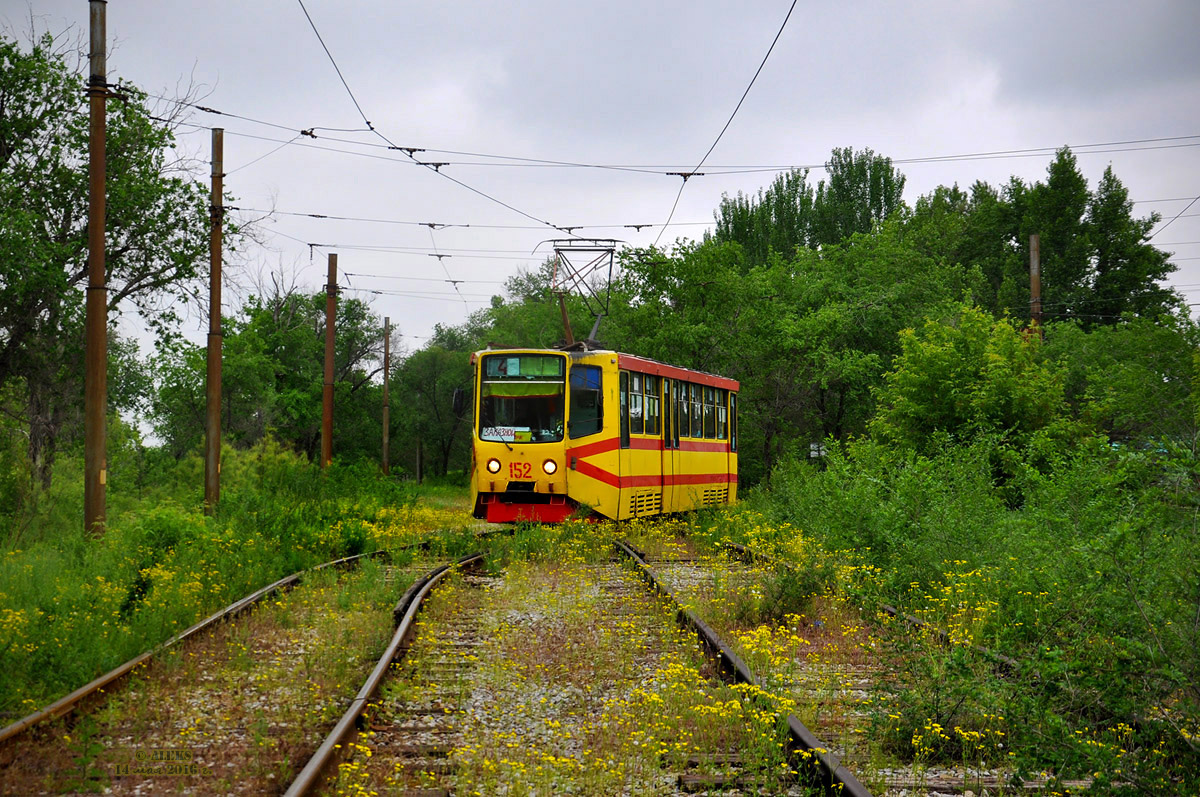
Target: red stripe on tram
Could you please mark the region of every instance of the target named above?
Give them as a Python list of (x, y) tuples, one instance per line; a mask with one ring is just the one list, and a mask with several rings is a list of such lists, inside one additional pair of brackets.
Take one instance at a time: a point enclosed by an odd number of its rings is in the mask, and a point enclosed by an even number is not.
[(649, 475), (637, 475), (620, 477), (608, 471), (586, 462), (577, 462), (575, 469), (577, 473), (594, 479), (612, 487), (620, 488), (681, 485), (720, 484), (737, 483), (738, 479), (737, 475), (728, 473), (696, 474), (675, 474), (663, 476), (657, 474)]

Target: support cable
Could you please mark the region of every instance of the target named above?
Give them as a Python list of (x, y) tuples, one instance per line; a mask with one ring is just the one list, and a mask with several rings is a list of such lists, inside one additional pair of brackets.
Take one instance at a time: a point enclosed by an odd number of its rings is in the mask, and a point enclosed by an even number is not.
[(793, 0), (788, 12), (767, 52), (731, 115), (704, 156), (700, 161), (690, 172), (680, 173), (682, 181), (666, 223), (652, 245), (656, 246), (670, 223), (677, 208), (681, 196), (688, 179), (698, 172), (717, 145), (732, 122), (768, 60), (796, 6), (798, 0)]

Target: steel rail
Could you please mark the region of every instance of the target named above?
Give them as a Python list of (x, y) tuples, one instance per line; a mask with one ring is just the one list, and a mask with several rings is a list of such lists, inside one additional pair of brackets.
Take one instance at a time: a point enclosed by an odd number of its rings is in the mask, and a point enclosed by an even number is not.
[(460, 558), (452, 564), (439, 566), (409, 587), (393, 610), (396, 630), (389, 645), (341, 718), (286, 791), (284, 797), (299, 797), (307, 794), (319, 784), (322, 773), (341, 749), (345, 740), (357, 726), (362, 715), (387, 673), (392, 663), (413, 632), (416, 616), (422, 602), (439, 582), (454, 570), (481, 562), (485, 556), (482, 552)]
[[(624, 541), (616, 541), (615, 546), (634, 562), (642, 576), (652, 588), (671, 602), (676, 607), (676, 618), (680, 625), (693, 629), (724, 670), (735, 681), (761, 688), (760, 681), (740, 657), (726, 645), (711, 627), (691, 611), (683, 607), (672, 591), (660, 582), (642, 556)], [(794, 714), (788, 714), (786, 721), (794, 746), (809, 752), (816, 761), (821, 784), (827, 793), (844, 797), (872, 797), (871, 793), (817, 738)]]
[(299, 571), (259, 589), (209, 616), (147, 651), (102, 675), (51, 704), (16, 721), (0, 730), (0, 746), (36, 725), (71, 713), (83, 700), (117, 681), (164, 650), (189, 638), (218, 622), (235, 617), (266, 597), (282, 589), (293, 587), (301, 581), (304, 576), (329, 567), (340, 567), (355, 563), (362, 559), (385, 555), (387, 551), (381, 550), (330, 561), (306, 570)]

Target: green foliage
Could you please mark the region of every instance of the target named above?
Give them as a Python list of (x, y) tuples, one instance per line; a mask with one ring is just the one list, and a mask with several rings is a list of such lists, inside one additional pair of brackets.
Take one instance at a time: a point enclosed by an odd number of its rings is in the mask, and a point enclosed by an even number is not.
[(765, 264), (775, 255), (791, 259), (800, 248), (819, 248), (840, 244), (856, 234), (866, 234), (904, 208), (902, 196), (905, 178), (892, 164), (891, 160), (866, 149), (856, 152), (848, 148), (835, 148), (825, 166), (828, 178), (819, 182), (815, 188), (808, 182), (808, 170), (795, 170), (779, 175), (767, 189), (759, 191), (757, 197), (747, 197), (740, 192), (732, 199), (725, 194), (715, 214), (716, 226), (712, 239), (722, 242), (736, 242), (743, 247), (747, 261), (752, 264)]
[(922, 317), (932, 301), (959, 290), (953, 270), (912, 249), (899, 222), (886, 222), (872, 236), (857, 235), (837, 246), (797, 250), (790, 260), (774, 254), (766, 264), (747, 265), (742, 246), (716, 239), (680, 248), (672, 258), (658, 252), (630, 252), (622, 259), (621, 306), (607, 328), (623, 349), (681, 365), (731, 376), (741, 382), (743, 444), (738, 463), (743, 480), (751, 484), (762, 478), (792, 447), (832, 436), (840, 439), (863, 431), (873, 408), (871, 391), (898, 350), (897, 332)]
[(1086, 311), (1083, 304), (1089, 297), (1087, 282), (1091, 268), (1090, 260), (1093, 249), (1090, 230), (1085, 219), (1090, 198), (1086, 180), (1078, 170), (1077, 161), (1067, 148), (1062, 148), (1048, 167), (1046, 182), (1026, 187), (1013, 180), (1009, 199), (1021, 213), (1021, 225), (1017, 240), (1020, 245), (1028, 242), (1030, 234), (1039, 234), (1043, 306), (1049, 318), (1060, 318)]
[[(113, 483), (108, 532), (101, 541), (86, 535), (77, 520), (82, 511), (81, 495), (63, 502), (70, 517), (59, 521), (59, 508), (48, 503), (21, 540), (10, 539), (0, 563), (0, 622), (4, 623), (0, 654), (0, 711), (27, 711), (149, 648), (208, 613), (287, 574), (335, 558), (374, 549), (382, 541), (376, 518), (410, 508), (416, 496), (410, 485), (380, 477), (370, 462), (321, 470), (267, 437), (249, 451), (225, 450), (222, 500), (216, 517), (206, 517), (201, 510), (200, 461), (193, 457), (156, 463), (157, 481), (181, 489), (177, 499), (161, 491), (137, 496), (128, 477)], [(63, 457), (59, 465), (78, 477), (77, 457)], [(69, 481), (60, 473), (54, 491)]]
[(1114, 324), (1126, 312), (1147, 315), (1156, 314), (1178, 301), (1169, 290), (1157, 284), (1176, 269), (1168, 261), (1170, 254), (1148, 243), (1151, 232), (1161, 218), (1156, 212), (1143, 219), (1135, 219), (1132, 215), (1133, 204), (1128, 198), (1128, 191), (1115, 175), (1110, 164), (1106, 169), (1090, 200), (1086, 218), (1091, 244), (1094, 250), (1092, 269), (1092, 287), (1087, 306), (1080, 309), (1079, 315), (1087, 321), (1097, 324)]
[(471, 416), (468, 409), (463, 418), (453, 413), (453, 394), (456, 389), (464, 390), (468, 396), (472, 395), (470, 366), (467, 354), (432, 345), (411, 354), (396, 368), (393, 417), (398, 417), (397, 424), (400, 460), (411, 472), (416, 473), (416, 440), (421, 441), (427, 469), (438, 476), (445, 477), (453, 464), (463, 463), (469, 456), (468, 432)]
[(733, 198), (723, 195), (719, 208), (714, 213), (716, 225), (713, 237), (718, 241), (735, 242), (741, 245), (749, 262), (759, 264), (768, 262), (772, 253), (789, 258), (800, 248), (810, 246), (812, 242), (813, 210), (815, 190), (807, 181), (808, 170), (792, 170), (778, 176), (767, 189), (760, 189), (756, 197), (745, 196), (740, 192)]
[[(1200, 721), (1196, 650), (1200, 636), (1193, 620), (1200, 605), (1200, 542), (1195, 525), (1196, 458), (1189, 447), (1148, 452), (1115, 450), (1102, 440), (1086, 438), (1058, 456), (1052, 469), (1022, 483), (1020, 501), (993, 482), (996, 439), (984, 435), (969, 444), (900, 456), (877, 441), (859, 441), (833, 449), (823, 470), (799, 462), (778, 470), (763, 502), (777, 518), (798, 523), (827, 550), (853, 550), (878, 570), (876, 582), (858, 596), (869, 606), (888, 600), (950, 632), (961, 640), (947, 649), (897, 629), (897, 644), (908, 651), (896, 692), (879, 710), (879, 730), (898, 752), (922, 756), (926, 762), (963, 760), (988, 728), (1005, 730), (1004, 745), (1019, 772), (1057, 771), (1064, 778), (1101, 772), (1104, 780), (1136, 779), (1139, 784), (1195, 783), (1194, 751), (1177, 727), (1191, 733)], [(1016, 678), (997, 678), (990, 659), (973, 654), (965, 642), (980, 644), (1020, 661)]]
[(1130, 315), (1117, 324), (1085, 328), (1073, 322), (1050, 324), (1039, 356), (1063, 369), (1066, 400), (1076, 414), (1093, 429), (1107, 435), (1112, 442), (1137, 446), (1157, 445), (1160, 440), (1193, 441), (1198, 430), (1193, 404), (1194, 357), (1200, 342), (1200, 330), (1194, 322), (1184, 316), (1164, 315), (1152, 319)]
[(733, 620), (745, 627), (756, 627), (763, 624), (778, 625), (790, 615), (806, 616), (811, 613), (816, 597), (826, 593), (835, 581), (832, 564), (823, 559), (812, 566), (795, 567), (784, 564), (777, 565), (772, 572), (766, 573), (753, 592), (735, 593), (731, 610)]
[[(87, 116), (82, 75), (66, 64), (71, 49), (46, 34), (27, 48), (0, 37), (0, 269), (0, 327), (7, 331), (0, 343), (0, 385), (23, 379), (30, 461), (44, 487), (48, 485), (58, 441), (77, 423), (82, 384), (83, 288), (87, 280)], [(208, 195), (202, 183), (189, 177), (172, 155), (173, 136), (169, 125), (152, 119), (142, 91), (124, 86), (122, 100), (109, 102), (107, 128), (106, 270), (110, 311), (132, 302), (154, 329), (167, 330), (175, 317), (168, 309), (171, 298), (188, 295), (207, 249)], [(135, 386), (123, 380), (114, 385), (114, 401), (120, 403)]]
[(891, 159), (874, 153), (870, 148), (855, 152), (848, 148), (834, 148), (826, 167), (828, 181), (820, 181), (813, 204), (814, 212), (811, 239), (812, 246), (827, 246), (840, 243), (855, 234), (867, 234), (878, 224), (904, 207), (902, 198), (905, 178), (892, 164)]
[(1066, 421), (1061, 374), (1039, 361), (1040, 336), (1020, 334), (1007, 320), (996, 321), (979, 309), (963, 306), (947, 319), (927, 321), (919, 331), (906, 330), (900, 335), (901, 351), (878, 393), (880, 408), (870, 426), (873, 437), (900, 448), (928, 454), (954, 440), (969, 441), (984, 436), (995, 436), (1019, 450), (1051, 440), (1069, 440), (1074, 431)]
[(1046, 181), (1029, 184), (1013, 177), (1000, 191), (985, 183), (975, 182), (968, 197), (956, 187), (941, 187), (918, 200), (909, 225), (915, 244), (927, 253), (979, 276), (972, 284), (972, 300), (993, 313), (1023, 320), (1030, 319), (1030, 235), (1039, 234), (1043, 319), (1073, 319), (1089, 327), (1120, 323), (1123, 312), (1149, 317), (1179, 310), (1180, 297), (1158, 283), (1174, 271), (1166, 252), (1150, 245), (1148, 235), (1160, 219), (1157, 213), (1140, 220), (1133, 217), (1127, 190), (1109, 166), (1092, 192), (1069, 149), (1063, 147), (1048, 166)]
[[(223, 346), (222, 403), (222, 438), (238, 447), (252, 446), (270, 433), (312, 459), (319, 453), (323, 386), (325, 295), (280, 291), (268, 298), (251, 297), (234, 318), (227, 320)], [(334, 455), (350, 459), (366, 456), (378, 458), (380, 397), (372, 379), (381, 371), (382, 329), (379, 318), (359, 299), (339, 300), (335, 330), (335, 404)], [(152, 410), (156, 431), (177, 458), (197, 449), (203, 442), (205, 430), (205, 388), (206, 348), (178, 341), (159, 348), (155, 370), (159, 385)]]

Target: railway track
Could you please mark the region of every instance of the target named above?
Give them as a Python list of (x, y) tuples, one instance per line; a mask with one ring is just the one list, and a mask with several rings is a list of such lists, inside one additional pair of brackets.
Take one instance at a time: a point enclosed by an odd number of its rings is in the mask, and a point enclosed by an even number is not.
[[(0, 793), (108, 789), (115, 793), (280, 793), (290, 781), (289, 794), (378, 791), (431, 797), (510, 790), (538, 793), (629, 794), (810, 794), (813, 784), (841, 795), (869, 796), (855, 769), (878, 795), (964, 793), (967, 788), (1003, 789), (1002, 774), (880, 766), (863, 731), (863, 705), (887, 673), (878, 660), (795, 655), (782, 662), (778, 640), (741, 635), (722, 618), (723, 641), (699, 613), (682, 606), (703, 604), (703, 594), (753, 583), (763, 575), (752, 564), (697, 556), (682, 543), (648, 562), (634, 548), (620, 546), (636, 567), (569, 556), (555, 563), (517, 558), (499, 575), (460, 572), (481, 559), (481, 554), (421, 576), (429, 562), (414, 562), (408, 570), (378, 567), (373, 589), (415, 581), (395, 607), (376, 600), (369, 619), (375, 636), (314, 623), (283, 630), (255, 624), (298, 595), (298, 573), (236, 603), (146, 655), (16, 725), (0, 752)], [(792, 648), (845, 640), (847, 629), (806, 617), (802, 627), (791, 617)], [(309, 656), (320, 649), (337, 649), (347, 664), (325, 681), (311, 677)], [(130, 706), (156, 697), (167, 709), (129, 714)], [(363, 657), (360, 651), (387, 647), (377, 663)], [(94, 708), (78, 717), (61, 718), (89, 700)], [(330, 572), (360, 561), (339, 560), (316, 570)], [(129, 685), (115, 696), (102, 694), (125, 678)], [(374, 669), (356, 696), (351, 692), (374, 663)], [(386, 643), (389, 610), (397, 630)], [(315, 751), (308, 763), (292, 781), (297, 765)], [(698, 655), (697, 638), (712, 658)]]
[[(836, 762), (853, 772), (879, 797), (907, 797), (914, 795), (1045, 793), (1052, 783), (1048, 777), (1015, 779), (1009, 770), (982, 765), (939, 765), (920, 762), (898, 762), (880, 754), (878, 743), (872, 739), (872, 708), (885, 699), (902, 662), (876, 634), (872, 621), (839, 601), (817, 601), (812, 616), (790, 615), (765, 634), (764, 627), (740, 629), (728, 606), (719, 606), (727, 592), (737, 593), (752, 584), (751, 592), (782, 569), (796, 575), (794, 566), (767, 558), (738, 544), (723, 544), (732, 557), (698, 555), (687, 539), (655, 541), (657, 556), (649, 560), (658, 578), (701, 615), (716, 618), (738, 652), (755, 662), (755, 672), (769, 691), (794, 701), (796, 712), (828, 751), (829, 764)], [(880, 615), (911, 631), (922, 643), (948, 647), (953, 643), (947, 632), (887, 605)], [(1003, 676), (1010, 677), (1027, 670), (1017, 660), (972, 644), (968, 648)], [(1090, 779), (1059, 781), (1074, 794), (1089, 790)], [(932, 726), (923, 729), (926, 734), (949, 734), (951, 729)], [(832, 616), (820, 616), (827, 609)]]
[(451, 580), (431, 598), (406, 654), (376, 699), (365, 698), (366, 715), (357, 738), (344, 740), (337, 774), (293, 785), (292, 795), (314, 787), (341, 792), (435, 795), (509, 792), (603, 794), (803, 794), (784, 752), (787, 737), (774, 715), (747, 688), (723, 684), (712, 661), (700, 654), (694, 634), (675, 625), (674, 608), (646, 589), (638, 575), (617, 561), (556, 564), (515, 561), (500, 575), (463, 575)]
[(0, 793), (22, 794), (106, 790), (121, 794), (173, 791), (250, 794), (276, 790), (291, 777), (291, 761), (308, 756), (339, 709), (344, 682), (354, 683), (369, 666), (359, 651), (369, 650), (388, 627), (389, 589), (399, 593), (412, 577), (404, 567), (384, 566), (355, 556), (287, 577), (248, 596), (46, 708), (10, 725), (0, 746)]
[[(779, 678), (776, 671), (772, 669), (758, 673), (699, 616), (679, 602), (699, 584), (712, 584), (715, 579), (729, 579), (748, 575), (747, 569), (738, 567), (735, 563), (724, 562), (721, 573), (713, 572), (710, 561), (705, 567), (692, 556), (673, 556), (655, 559), (653, 568), (645, 554), (622, 541), (618, 546), (637, 566), (645, 579), (676, 606), (677, 618), (681, 624), (694, 629), (732, 680), (751, 685), (768, 695), (785, 697), (779, 704), (784, 712), (795, 703), (811, 703), (816, 697), (811, 683), (790, 683)], [(871, 793), (844, 763), (854, 763), (854, 750), (823, 740), (845, 738), (841, 732), (834, 736), (829, 722), (815, 723), (812, 730), (796, 715), (788, 712), (784, 720), (787, 724), (791, 753), (809, 764), (808, 771), (809, 780), (818, 784), (828, 793), (856, 797), (870, 797)], [(852, 688), (858, 692), (871, 681), (858, 672), (849, 680), (845, 672), (838, 672), (838, 680), (847, 691)], [(830, 702), (843, 703), (847, 695), (836, 694)], [(852, 699), (862, 702), (857, 693)]]
[[(409, 648), (418, 628), (417, 615), (424, 601), (436, 586), (461, 568), (476, 567), (483, 562), (483, 554), (473, 554), (459, 559), (452, 565), (439, 566), (412, 584), (398, 602), (392, 612), (396, 627), (389, 644), (372, 671), (337, 723), (286, 791), (287, 797), (296, 797), (336, 786), (339, 777), (358, 779), (358, 766), (352, 760), (331, 773), (334, 764), (352, 756), (355, 750), (370, 753), (371, 749), (361, 742), (351, 742), (362, 725), (366, 731), (364, 741), (373, 738), (372, 715), (379, 704), (372, 702), (397, 658)], [(420, 758), (419, 764), (427, 768), (434, 766), (422, 760), (443, 750), (446, 746), (437, 747), (425, 744), (420, 747), (396, 745), (392, 750), (392, 775), (404, 766), (404, 759)], [(439, 718), (436, 709), (450, 714), (448, 707), (438, 706), (418, 712), (423, 716)], [(406, 735), (402, 732), (395, 735), (398, 740)]]

